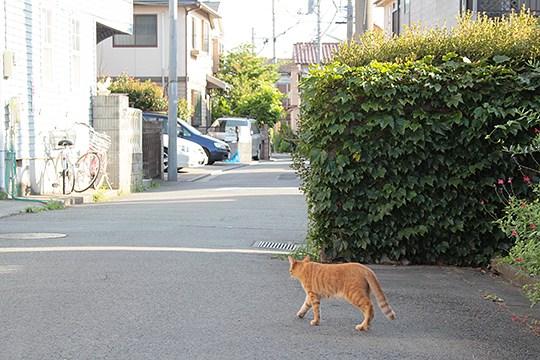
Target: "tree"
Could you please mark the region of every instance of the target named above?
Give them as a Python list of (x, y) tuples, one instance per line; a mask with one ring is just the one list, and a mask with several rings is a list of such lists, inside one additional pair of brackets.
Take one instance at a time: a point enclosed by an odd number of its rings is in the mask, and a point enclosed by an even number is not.
[(212, 108), (213, 118), (224, 116), (248, 116), (254, 118), (260, 123), (264, 123), (272, 126), (284, 116), (284, 110), (281, 103), (284, 96), (274, 85), (279, 78), (276, 64), (267, 64), (267, 58), (255, 56), (252, 45), (243, 45), (234, 49), (220, 60), (220, 72), (216, 75), (220, 79), (232, 85), (232, 88), (226, 91), (222, 90), (214, 90)]

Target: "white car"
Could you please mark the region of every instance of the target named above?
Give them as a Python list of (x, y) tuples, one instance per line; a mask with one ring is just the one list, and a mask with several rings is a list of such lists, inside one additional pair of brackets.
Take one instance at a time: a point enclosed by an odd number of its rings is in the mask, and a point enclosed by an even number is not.
[[(177, 136), (177, 165), (178, 169), (185, 167), (200, 167), (206, 165), (208, 162), (208, 158), (203, 148), (199, 145), (193, 142)], [(164, 134), (162, 139), (164, 147), (164, 170), (167, 171), (168, 167), (168, 135)]]

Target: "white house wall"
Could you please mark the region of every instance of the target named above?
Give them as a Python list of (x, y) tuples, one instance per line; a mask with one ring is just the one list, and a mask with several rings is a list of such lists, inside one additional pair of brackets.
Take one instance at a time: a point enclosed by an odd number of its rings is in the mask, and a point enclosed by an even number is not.
[[(460, 10), (460, 1), (438, 0), (399, 0), (399, 19), (400, 31), (407, 27), (419, 22), (427, 26), (441, 26), (445, 25), (449, 28), (457, 26), (457, 20)], [(376, 2), (378, 6), (384, 8), (384, 18), (383, 26), (386, 34), (392, 35), (392, 18), (393, 10), (398, 4), (398, 0), (383, 0)]]
[[(56, 129), (70, 129), (76, 122), (91, 123), (91, 96), (95, 94), (96, 74), (96, 19), (130, 32), (132, 21), (132, 0), (95, 0), (90, 2), (66, 0), (4, 0), (5, 4), (0, 10), (0, 25), (5, 35), (0, 37), (0, 49), (13, 52), (16, 64), (10, 77), (0, 77), (0, 118), (2, 119), (0, 129), (0, 189), (5, 189), (5, 154), (9, 147), (12, 138), (4, 125), (7, 110), (6, 106), (10, 101), (18, 103), (20, 122), (14, 127), (16, 134), (13, 140), (17, 161), (18, 181), (25, 193), (44, 193), (47, 185), (42, 182), (41, 176), (43, 165), (48, 157), (56, 155), (51, 148), (49, 139), (50, 131)], [(43, 11), (50, 12), (50, 33), (51, 69), (50, 76), (44, 76), (44, 41), (43, 30), (46, 24)], [(73, 29), (72, 22), (78, 22), (78, 41), (80, 45), (77, 51), (72, 50)], [(0, 56), (0, 68), (4, 68), (3, 56)], [(77, 57), (79, 65), (75, 67), (73, 57)], [(79, 150), (84, 147), (80, 143)], [(14, 119), (13, 113), (10, 119)]]
[(432, 26), (440, 25), (441, 26), (446, 24), (449, 28), (457, 26), (457, 19), (460, 9), (460, 1), (436, 0), (410, 0), (408, 9), (405, 8), (406, 1), (402, 0), (401, 3), (401, 15), (400, 19), (401, 23), (401, 28), (412, 25), (414, 23), (420, 22), (425, 25)]
[[(169, 14), (165, 7), (145, 6), (134, 6), (133, 14), (146, 14), (157, 15), (157, 26), (158, 46), (145, 48), (143, 47), (113, 47), (113, 37), (109, 38), (98, 44), (97, 70), (99, 76), (118, 76), (125, 72), (130, 76), (138, 78), (149, 78), (162, 80), (168, 76), (169, 49)], [(180, 7), (178, 13), (177, 29), (178, 49), (185, 48), (184, 42), (185, 36), (184, 16), (182, 16), (184, 9)], [(185, 63), (183, 58), (179, 58), (177, 74), (180, 76), (185, 76)]]

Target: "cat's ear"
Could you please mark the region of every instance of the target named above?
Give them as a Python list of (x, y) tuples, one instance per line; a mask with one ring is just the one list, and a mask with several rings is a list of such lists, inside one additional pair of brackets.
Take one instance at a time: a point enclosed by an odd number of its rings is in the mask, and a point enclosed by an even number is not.
[(290, 264), (294, 264), (295, 262), (295, 260), (290, 256), (288, 256), (288, 257)]
[(310, 257), (309, 254), (307, 255), (306, 256), (303, 261), (305, 262), (309, 262), (310, 261)]

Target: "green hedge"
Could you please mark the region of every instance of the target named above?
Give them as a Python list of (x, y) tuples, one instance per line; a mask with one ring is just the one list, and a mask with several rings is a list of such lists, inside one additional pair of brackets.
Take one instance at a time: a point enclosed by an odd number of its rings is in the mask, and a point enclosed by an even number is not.
[[(302, 116), (299, 145), (294, 158), (296, 168), (303, 182), (302, 188), (307, 197), (310, 222), (308, 240), (332, 258), (372, 262), (381, 260), (385, 255), (391, 260), (431, 264), (438, 263), (462, 265), (487, 263), (494, 253), (507, 250), (512, 243), (496, 227), (488, 212), (497, 213), (500, 203), (494, 190), (497, 179), (514, 178), (514, 191), (519, 195), (521, 175), (516, 165), (503, 150), (501, 144), (528, 144), (533, 136), (540, 109), (540, 64), (532, 62), (516, 66), (508, 56), (499, 56), (483, 61), (470, 62), (467, 58), (451, 53), (441, 57), (424, 56), (421, 60), (393, 62), (373, 62), (364, 66), (351, 66), (336, 62), (324, 68), (314, 68), (303, 84)], [(520, 161), (526, 165), (527, 158)]]

